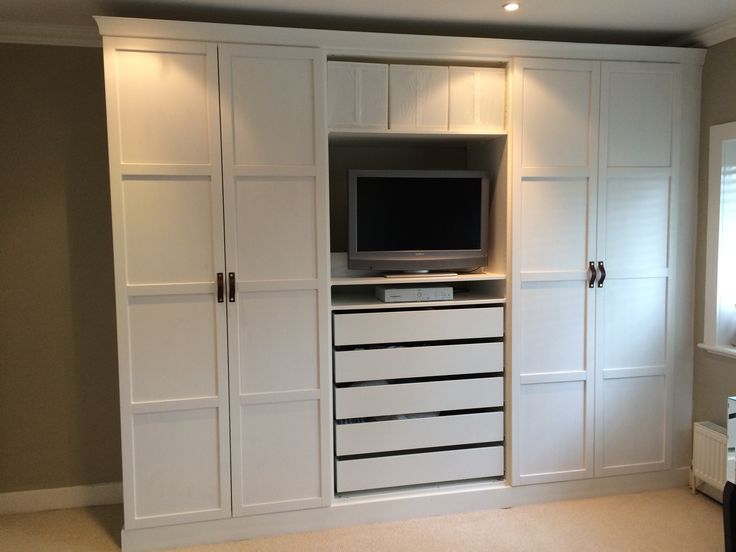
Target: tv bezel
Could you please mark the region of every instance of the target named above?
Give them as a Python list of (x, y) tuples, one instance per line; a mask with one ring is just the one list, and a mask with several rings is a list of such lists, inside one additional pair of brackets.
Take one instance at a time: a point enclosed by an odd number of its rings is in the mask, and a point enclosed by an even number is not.
[[(348, 173), (348, 269), (379, 271), (427, 272), (435, 270), (468, 271), (487, 265), (488, 255), (489, 181), (489, 172), (476, 170), (376, 170), (350, 169)], [(481, 178), (481, 199), (479, 207), (481, 211), (480, 248), (475, 249), (359, 251), (357, 247), (357, 193), (358, 178), (363, 176), (376, 177), (387, 177), (403, 179), (424, 178)]]

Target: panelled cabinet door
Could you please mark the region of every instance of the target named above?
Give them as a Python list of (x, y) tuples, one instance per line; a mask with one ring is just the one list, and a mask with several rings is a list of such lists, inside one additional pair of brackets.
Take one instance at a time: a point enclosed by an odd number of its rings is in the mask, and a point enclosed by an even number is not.
[(512, 481), (514, 485), (591, 477), (593, 473), (593, 339), (595, 307), (588, 285), (588, 261), (595, 258), (595, 216), (598, 104), (600, 76), (599, 64), (593, 62), (519, 59), (514, 61), (513, 221), (512, 406)]
[(215, 44), (154, 40), (105, 38), (104, 45), (118, 330), (125, 523), (127, 529), (230, 517), (229, 427), (226, 340), (226, 309), (216, 301), (216, 273), (225, 271), (222, 206), (217, 60)]
[(327, 315), (328, 282), (327, 255), (326, 129), (324, 123), (324, 61), (319, 49), (303, 48), (220, 45), (220, 64), (227, 271), (235, 286), (228, 309), (233, 498), (234, 516), (321, 506), (328, 499), (330, 486), (327, 441), (324, 428), (329, 428), (329, 414), (326, 409)]
[(641, 63), (604, 63), (602, 70), (600, 170), (598, 204), (598, 259), (604, 263), (607, 279), (597, 291), (596, 381), (596, 474), (600, 476), (631, 473), (667, 468), (670, 464), (670, 425), (672, 374), (672, 340), (668, 334), (671, 290), (670, 261), (670, 228), (676, 203), (676, 175), (672, 163), (678, 147), (679, 66), (669, 64)]
[(449, 67), (449, 131), (466, 131), (503, 132), (505, 116), (506, 80), (506, 69), (498, 68)]
[(333, 129), (365, 129), (388, 130), (388, 64), (329, 61), (328, 66), (328, 107), (329, 127)]
[(390, 67), (389, 86), (389, 125), (392, 130), (414, 131), (427, 130), (444, 131), (448, 130), (449, 84), (449, 67), (413, 65), (391, 65)]

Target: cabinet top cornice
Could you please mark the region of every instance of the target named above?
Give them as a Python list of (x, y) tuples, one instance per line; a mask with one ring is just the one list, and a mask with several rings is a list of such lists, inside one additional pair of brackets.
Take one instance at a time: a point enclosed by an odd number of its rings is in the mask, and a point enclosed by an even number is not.
[(706, 50), (694, 48), (573, 43), (466, 37), (439, 36), (273, 27), (228, 24), (95, 16), (102, 37), (162, 38), (180, 40), (302, 46), (323, 48), (328, 56), (346, 55), (369, 58), (434, 59), (450, 60), (507, 61), (515, 57), (532, 57), (685, 63), (703, 65)]

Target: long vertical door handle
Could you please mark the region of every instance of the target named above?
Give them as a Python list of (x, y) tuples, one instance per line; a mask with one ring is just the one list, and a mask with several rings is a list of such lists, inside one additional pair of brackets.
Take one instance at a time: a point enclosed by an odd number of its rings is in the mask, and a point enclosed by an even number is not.
[(598, 267), (601, 275), (600, 279), (598, 283), (598, 287), (602, 289), (604, 282), (606, 278), (606, 272), (603, 260), (598, 262)]
[(224, 273), (217, 273), (217, 302), (220, 303), (224, 302)]
[(235, 273), (233, 272), (228, 273), (229, 287), (228, 302), (235, 302), (236, 285), (235, 282)]
[(595, 284), (595, 281), (597, 277), (596, 266), (595, 268), (595, 263), (594, 261), (590, 261), (589, 263), (589, 267), (590, 275), (588, 282), (588, 286), (589, 288), (593, 288)]

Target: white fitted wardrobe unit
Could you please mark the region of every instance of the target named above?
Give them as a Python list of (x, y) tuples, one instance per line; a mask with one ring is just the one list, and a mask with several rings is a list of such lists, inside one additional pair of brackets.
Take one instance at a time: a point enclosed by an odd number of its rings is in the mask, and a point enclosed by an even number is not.
[[(125, 514), (123, 549), (136, 550), (518, 504), (535, 500), (672, 486), (687, 480), (692, 362), (691, 300), (697, 132), (702, 50), (572, 44), (275, 28), (98, 17), (104, 45), (117, 305)], [(400, 148), (429, 145), (467, 168), (488, 170), (493, 179), (488, 266), (476, 274), (443, 277), (440, 281), (464, 291), (451, 302), (386, 306), (369, 297), (381, 275), (347, 271), (329, 220), (340, 212), (329, 200), (339, 195), (340, 147)], [(429, 153), (419, 163), (438, 162)]]

